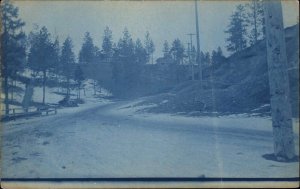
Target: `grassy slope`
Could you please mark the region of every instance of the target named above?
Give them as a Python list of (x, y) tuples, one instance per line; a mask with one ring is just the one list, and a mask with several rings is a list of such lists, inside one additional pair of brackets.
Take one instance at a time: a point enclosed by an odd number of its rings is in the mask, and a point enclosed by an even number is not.
[[(270, 98), (269, 93), (268, 74), (266, 56), (265, 41), (260, 41), (255, 45), (250, 47), (239, 53), (236, 53), (227, 58), (222, 64), (213, 66), (213, 68), (204, 68), (204, 89), (200, 94), (198, 91), (198, 81), (187, 81), (176, 86), (168, 93), (158, 95), (147, 98), (146, 103), (155, 103), (159, 106), (149, 109), (150, 111), (161, 112), (193, 112), (193, 111), (230, 113), (253, 112), (253, 110), (269, 103)], [(299, 88), (299, 45), (298, 26), (294, 26), (286, 29), (286, 42), (288, 61), (289, 72), (290, 80), (291, 101), (294, 115), (298, 115), (299, 110), (298, 106)], [(269, 105), (256, 111), (265, 113), (269, 113)]]

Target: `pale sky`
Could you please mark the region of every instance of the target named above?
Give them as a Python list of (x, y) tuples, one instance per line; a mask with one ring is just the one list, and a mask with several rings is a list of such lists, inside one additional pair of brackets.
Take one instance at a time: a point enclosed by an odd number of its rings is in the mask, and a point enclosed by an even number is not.
[[(24, 29), (27, 34), (33, 29), (35, 23), (41, 26), (46, 26), (52, 35), (58, 35), (61, 44), (68, 35), (72, 38), (74, 46), (74, 51), (77, 56), (82, 44), (85, 31), (90, 32), (96, 46), (101, 47), (104, 28), (107, 26), (112, 30), (114, 43), (122, 36), (122, 32), (126, 26), (135, 41), (138, 38), (144, 41), (146, 31), (150, 31), (150, 35), (154, 42), (156, 49), (154, 56), (156, 58), (162, 55), (162, 48), (164, 40), (168, 41), (170, 45), (175, 38), (179, 38), (183, 42), (186, 48), (189, 41), (188, 33), (195, 33), (195, 14), (194, 1), (96, 1), (52, 1), (48, 0), (44, 1), (24, 1), (18, 0), (13, 3), (19, 7), (19, 16), (27, 23)], [(198, 2), (200, 29), (200, 45), (202, 51), (211, 51), (220, 46), (225, 53), (225, 31), (229, 22), (229, 18), (235, 7), (240, 1), (205, 0)], [(299, 18), (298, 7), (298, 2), (295, 0), (285, 0), (283, 4), (284, 23), (286, 27), (296, 24)], [(193, 43), (196, 44), (196, 38), (194, 37)]]

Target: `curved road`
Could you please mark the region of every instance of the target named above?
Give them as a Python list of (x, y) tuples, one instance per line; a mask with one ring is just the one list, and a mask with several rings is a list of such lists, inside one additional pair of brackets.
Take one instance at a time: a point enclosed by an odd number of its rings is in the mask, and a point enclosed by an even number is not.
[(25, 178), (90, 177), (197, 177), (292, 177), (299, 176), (297, 167), (300, 163), (280, 163), (264, 159), (262, 155), (273, 152), (271, 131), (248, 129), (237, 129), (233, 127), (222, 127), (221, 122), (213, 122), (209, 126), (200, 122), (184, 122), (171, 119), (149, 119), (146, 114), (134, 114), (121, 111), (128, 102), (119, 102), (97, 106), (75, 113), (71, 113), (13, 122), (3, 126), (2, 160), (2, 176), (6, 178)]

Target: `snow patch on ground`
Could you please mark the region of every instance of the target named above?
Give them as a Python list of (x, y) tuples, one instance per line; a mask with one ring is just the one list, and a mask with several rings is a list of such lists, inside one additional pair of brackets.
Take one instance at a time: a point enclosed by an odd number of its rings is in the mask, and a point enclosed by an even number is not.
[[(142, 99), (131, 101), (120, 101), (112, 102), (93, 96), (93, 89), (90, 94), (85, 97), (86, 103), (76, 108), (68, 108), (60, 109), (57, 115), (25, 120), (19, 120), (5, 123), (3, 129), (4, 133), (2, 171), (3, 177), (29, 177), (33, 178), (40, 177), (66, 177), (80, 178), (103, 177), (197, 177), (201, 176), (210, 177), (258, 178), (299, 177), (299, 162), (288, 163), (276, 162), (264, 159), (262, 155), (272, 153), (273, 148), (271, 118), (267, 117), (250, 116), (245, 114), (213, 117), (206, 116), (196, 117), (190, 117), (179, 115), (146, 113), (141, 111), (148, 106), (155, 106), (155, 104), (138, 106)], [(296, 125), (300, 121), (296, 120)]]
[[(56, 94), (57, 90), (58, 92), (57, 88), (52, 88), (46, 87), (45, 90), (45, 103), (53, 103), (57, 104), (58, 102), (64, 98), (64, 96), (62, 95)], [(43, 96), (43, 87), (35, 87), (34, 89), (33, 96), (32, 100), (35, 102), (42, 102)]]
[[(49, 115), (49, 120), (53, 116), (57, 117), (61, 117), (66, 115), (71, 114), (77, 113), (103, 105), (111, 103), (111, 101), (103, 98), (111, 95), (111, 93), (104, 88), (99, 91), (94, 95), (93, 85), (91, 83), (94, 81), (90, 79), (84, 82), (85, 88), (85, 95), (82, 89), (81, 94), (81, 98), (84, 102), (84, 104), (81, 104), (77, 107), (61, 107), (57, 109), (57, 115)], [(46, 87), (45, 94), (45, 99), (46, 97), (45, 103), (56, 104), (66, 96), (62, 94), (57, 94), (58, 91), (63, 91), (60, 89), (55, 87), (53, 88)], [(6, 125), (15, 125), (29, 123), (33, 120), (45, 120), (46, 122), (48, 116), (42, 116), (40, 117), (36, 117), (22, 118), (6, 123)], [(43, 88), (41, 87), (35, 87), (33, 95), (33, 101), (38, 102), (42, 102)], [(11, 109), (16, 108), (16, 113), (24, 111), (18, 106), (11, 105), (10, 106)], [(76, 100), (76, 90), (71, 91), (71, 98)], [(16, 99), (17, 101), (22, 102), (22, 98)]]
[[(137, 118), (146, 119), (152, 120), (151, 119), (159, 120), (163, 122), (172, 120), (172, 121), (184, 123), (191, 123), (196, 124), (209, 125), (213, 123), (215, 124), (222, 125), (222, 127), (239, 128), (246, 128), (255, 130), (259, 130), (272, 131), (272, 121), (270, 116), (258, 116), (259, 114), (254, 113), (248, 114), (250, 113), (235, 114), (219, 116), (209, 116), (189, 117), (184, 115), (167, 113), (158, 113), (160, 114), (152, 113), (147, 113), (143, 110), (147, 108), (157, 106), (157, 104), (138, 105), (144, 100), (138, 99), (124, 105), (119, 108), (111, 110), (111, 113), (115, 114), (124, 115), (132, 115)], [(299, 133), (299, 118), (293, 118), (293, 127), (295, 133)], [(263, 107), (268, 106), (268, 104), (261, 106)]]

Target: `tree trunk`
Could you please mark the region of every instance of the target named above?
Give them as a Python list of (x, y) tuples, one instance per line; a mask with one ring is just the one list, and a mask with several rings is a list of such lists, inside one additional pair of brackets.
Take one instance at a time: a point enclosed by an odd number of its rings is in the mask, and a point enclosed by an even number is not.
[(25, 110), (29, 110), (28, 109), (32, 100), (33, 92), (33, 87), (34, 89), (31, 78), (30, 81), (27, 83), (26, 84), (25, 93), (23, 97), (22, 105)]
[(79, 100), (81, 97), (81, 93), (80, 95), (81, 90), (79, 86)]
[(95, 79), (93, 84), (94, 90), (94, 95), (96, 95), (96, 83)]
[(256, 1), (258, 0), (254, 0), (253, 4), (254, 2), (254, 44), (258, 43), (257, 42), (258, 37), (257, 26), (257, 2)]
[(153, 65), (153, 52), (151, 55), (151, 60)]
[(283, 20), (281, 2), (279, 1), (266, 1), (264, 6), (265, 10), (266, 30), (266, 37), (267, 55), (268, 69), (270, 90), (271, 102), (272, 123), (273, 127), (274, 147), (274, 155), (279, 159), (286, 160), (291, 159), (295, 157), (295, 147), (293, 135), (292, 118), (291, 108), (289, 96), (289, 80), (287, 70), (287, 60), (285, 42), (285, 37), (283, 25)]
[(11, 83), (11, 101), (13, 101), (14, 85), (14, 82), (12, 78)]
[(45, 92), (46, 78), (46, 72), (44, 69), (43, 74), (43, 99), (42, 103), (45, 104)]
[(69, 87), (70, 83), (70, 80), (68, 76), (67, 81), (67, 95), (69, 98), (70, 92), (70, 85)]
[(8, 89), (8, 81), (7, 70), (5, 67), (5, 73), (4, 71), (5, 75), (4, 80), (4, 86), (5, 98), (4, 102), (5, 100), (5, 114), (8, 115), (9, 113), (9, 106), (8, 97), (9, 99), (8, 94), (9, 96), (8, 92), (9, 94)]

